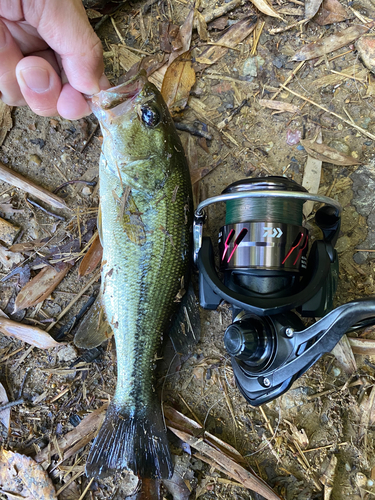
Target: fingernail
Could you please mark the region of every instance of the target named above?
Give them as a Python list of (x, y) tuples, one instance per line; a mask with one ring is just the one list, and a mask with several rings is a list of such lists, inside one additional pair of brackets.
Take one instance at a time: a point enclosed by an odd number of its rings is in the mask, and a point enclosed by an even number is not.
[(50, 76), (48, 71), (43, 68), (37, 67), (30, 67), (20, 71), (20, 74), (26, 86), (31, 90), (38, 93), (42, 93), (49, 89), (50, 85)]
[(111, 85), (108, 79), (104, 73), (100, 78), (99, 83), (100, 90), (106, 90), (111, 87)]
[(6, 46), (7, 42), (6, 30), (4, 26), (0, 24), (0, 50), (4, 48)]

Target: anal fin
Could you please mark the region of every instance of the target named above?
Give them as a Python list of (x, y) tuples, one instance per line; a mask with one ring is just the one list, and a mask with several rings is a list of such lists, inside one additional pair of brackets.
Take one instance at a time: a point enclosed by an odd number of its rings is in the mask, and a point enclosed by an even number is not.
[(74, 338), (74, 342), (77, 347), (87, 349), (91, 349), (98, 346), (113, 335), (113, 332), (105, 316), (103, 307), (102, 306), (101, 295), (100, 293), (94, 303), (80, 324)]

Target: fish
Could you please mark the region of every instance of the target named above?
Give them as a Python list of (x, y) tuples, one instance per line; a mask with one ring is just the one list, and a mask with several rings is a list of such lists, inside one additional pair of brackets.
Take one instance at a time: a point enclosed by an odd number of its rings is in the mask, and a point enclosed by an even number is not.
[(167, 332), (177, 307), (179, 292), (188, 279), (192, 261), (192, 222), (193, 214), (191, 181), (185, 154), (167, 107), (158, 89), (148, 79), (143, 69), (128, 81), (86, 99), (99, 121), (103, 136), (99, 170), (99, 196), (98, 231), (103, 250), (101, 278), (101, 301), (106, 319), (114, 334), (117, 356), (117, 383), (114, 396), (109, 405), (104, 422), (90, 449), (86, 466), (87, 477), (103, 478), (125, 469), (143, 478), (168, 479), (174, 472), (160, 404), (154, 386), (154, 375), (157, 352), (163, 337)]

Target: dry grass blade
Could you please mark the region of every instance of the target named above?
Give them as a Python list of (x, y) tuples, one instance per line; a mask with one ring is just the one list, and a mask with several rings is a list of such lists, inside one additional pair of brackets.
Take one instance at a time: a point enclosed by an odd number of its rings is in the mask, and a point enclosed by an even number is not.
[(66, 209), (68, 208), (64, 200), (56, 195), (37, 185), (32, 181), (25, 178), (21, 175), (5, 166), (4, 164), (0, 162), (0, 180), (8, 183), (24, 191), (29, 193), (34, 196), (40, 200), (45, 202), (56, 208), (61, 209)]
[[(0, 486), (3, 494), (7, 495), (9, 500), (13, 500), (18, 497), (29, 500), (53, 500), (57, 499), (56, 493), (53, 484), (46, 471), (32, 459), (23, 455), (2, 449), (0, 452)], [(22, 497), (20, 494), (20, 486), (22, 486)]]
[(221, 451), (214, 448), (205, 442), (200, 438), (196, 438), (185, 432), (169, 426), (168, 427), (175, 435), (195, 449), (212, 459), (227, 471), (230, 473), (230, 476), (250, 490), (254, 491), (269, 500), (280, 500), (280, 497), (271, 490), (268, 485), (255, 475), (244, 468)]
[[(62, 455), (64, 460), (74, 455), (82, 448), (94, 438), (104, 419), (107, 405), (105, 404), (85, 417), (74, 429), (66, 434), (61, 438), (57, 440), (57, 445)], [(54, 453), (59, 451), (53, 446), (50, 450), (48, 447), (40, 452), (35, 457), (35, 462), (40, 463), (47, 462)]]
[(279, 101), (274, 100), (260, 99), (259, 102), (260, 105), (267, 108), (284, 112), (288, 112), (296, 114), (296, 113), (300, 114), (300, 110), (299, 107), (290, 103)]
[(17, 296), (14, 308), (14, 312), (27, 308), (32, 307), (48, 298), (53, 291), (63, 279), (72, 266), (67, 263), (62, 262), (52, 266), (46, 266), (32, 279), (23, 287)]
[(102, 257), (103, 249), (101, 245), (98, 233), (97, 233), (91, 245), (86, 254), (82, 260), (80, 265), (78, 271), (79, 276), (84, 276), (89, 274), (100, 264)]
[(312, 43), (306, 45), (292, 57), (292, 61), (302, 61), (317, 58), (335, 51), (347, 45), (369, 31), (369, 29), (373, 27), (374, 22), (364, 25), (355, 25), (340, 32), (329, 36)]
[(300, 143), (305, 149), (308, 154), (314, 158), (320, 161), (336, 165), (345, 166), (350, 166), (357, 165), (361, 162), (350, 156), (345, 155), (334, 149), (324, 144), (320, 144), (316, 142), (308, 140), (302, 140), (301, 138)]
[(8, 337), (15, 338), (36, 347), (43, 349), (47, 349), (63, 345), (63, 343), (58, 343), (46, 332), (36, 327), (18, 323), (12, 320), (0, 316), (0, 332)]
[[(0, 424), (2, 424), (7, 431), (8, 432), (9, 432), (10, 422), (10, 413), (11, 409), (7, 408), (2, 411), (0, 411)], [(8, 403), (9, 401), (6, 390), (5, 390), (4, 386), (0, 383), (0, 406), (4, 405), (4, 403)]]
[(269, 16), (279, 18), (279, 19), (284, 20), (283, 19), (273, 8), (266, 0), (251, 0), (251, 1), (260, 12)]
[(192, 62), (191, 51), (188, 51), (177, 57), (169, 66), (165, 74), (161, 91), (161, 93), (172, 115), (172, 116), (181, 111), (186, 107), (190, 92), (191, 89), (195, 83), (196, 79), (195, 73)]

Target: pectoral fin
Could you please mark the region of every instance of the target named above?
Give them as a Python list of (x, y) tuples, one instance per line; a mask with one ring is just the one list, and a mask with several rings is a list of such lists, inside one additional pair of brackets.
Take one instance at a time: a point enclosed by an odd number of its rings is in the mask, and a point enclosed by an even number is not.
[(142, 214), (140, 213), (132, 195), (130, 190), (125, 190), (123, 196), (127, 197), (121, 200), (120, 205), (120, 210), (119, 217), (121, 225), (129, 238), (132, 242), (140, 246), (141, 246), (146, 242), (146, 238), (145, 227), (141, 217)]
[(87, 349), (91, 349), (98, 346), (113, 335), (112, 330), (105, 316), (101, 300), (101, 295), (100, 293), (96, 300), (80, 324), (74, 338), (74, 342), (77, 347)]

